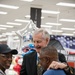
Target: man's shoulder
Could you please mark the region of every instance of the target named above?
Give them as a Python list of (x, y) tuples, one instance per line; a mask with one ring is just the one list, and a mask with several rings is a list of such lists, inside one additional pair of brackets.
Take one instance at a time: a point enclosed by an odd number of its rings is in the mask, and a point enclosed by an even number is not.
[(35, 51), (31, 51), (27, 52), (24, 56), (24, 57), (27, 56), (33, 56), (37, 54), (37, 52)]
[(58, 56), (64, 56), (64, 54), (59, 52), (58, 51)]

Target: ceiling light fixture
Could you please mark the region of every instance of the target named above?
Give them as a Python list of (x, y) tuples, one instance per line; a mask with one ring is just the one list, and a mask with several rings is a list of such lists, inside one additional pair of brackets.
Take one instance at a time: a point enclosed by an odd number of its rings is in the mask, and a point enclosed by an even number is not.
[(60, 33), (64, 31), (60, 30), (52, 30), (52, 32), (60, 32)]
[(6, 38), (1, 38), (0, 41), (6, 41), (8, 39)]
[(1, 30), (6, 30), (6, 28), (2, 28), (0, 27)]
[(0, 14), (4, 14), (3, 15), (7, 14), (7, 12), (0, 11)]
[(63, 30), (75, 30), (74, 28), (60, 28)]
[(19, 26), (23, 24), (19, 23), (7, 22), (6, 24), (14, 25), (18, 25)]
[(6, 32), (5, 35), (12, 35), (12, 33), (10, 32)]
[(35, 0), (22, 0), (20, 1), (24, 1), (31, 2)]
[(53, 14), (59, 14), (61, 12), (57, 11), (53, 11), (47, 10), (42, 10), (42, 13)]
[[(27, 15), (24, 17), (29, 18), (30, 18), (30, 15)], [(41, 18), (42, 19), (44, 19), (43, 15)]]
[(0, 4), (0, 7), (12, 9), (18, 9), (19, 7), (18, 6), (14, 6), (10, 5)]
[(60, 19), (59, 21), (71, 22), (75, 22), (75, 20), (71, 19)]
[(51, 23), (47, 22), (46, 24), (51, 25), (59, 26), (63, 24), (59, 23)]
[(4, 25), (0, 25), (0, 27), (4, 27), (13, 28), (13, 26)]
[(24, 17), (29, 18), (30, 18), (30, 15), (27, 15)]
[(44, 19), (43, 15), (41, 18), (42, 19)]
[(27, 22), (27, 23), (31, 21), (29, 20), (25, 20), (19, 19), (15, 19), (15, 21), (20, 22)]
[(71, 7), (75, 7), (75, 4), (71, 3), (68, 3), (60, 2), (55, 5), (66, 6)]
[(74, 34), (62, 33), (62, 35), (70, 36), (74, 36)]
[(14, 36), (14, 39), (19, 39), (19, 37), (18, 36)]
[(74, 33), (75, 35), (75, 32), (73, 32)]
[(46, 27), (51, 28), (53, 26), (45, 25), (41, 25), (41, 27)]

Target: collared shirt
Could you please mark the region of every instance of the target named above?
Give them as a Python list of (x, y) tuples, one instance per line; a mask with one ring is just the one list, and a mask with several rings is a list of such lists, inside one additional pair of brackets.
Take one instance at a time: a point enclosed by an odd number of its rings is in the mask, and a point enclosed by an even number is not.
[(43, 69), (40, 63), (39, 62), (39, 53), (37, 53), (37, 75), (42, 75)]
[(39, 53), (37, 53), (37, 57), (36, 61), (37, 59), (37, 65), (39, 61)]
[(6, 75), (1, 69), (0, 70), (0, 75)]

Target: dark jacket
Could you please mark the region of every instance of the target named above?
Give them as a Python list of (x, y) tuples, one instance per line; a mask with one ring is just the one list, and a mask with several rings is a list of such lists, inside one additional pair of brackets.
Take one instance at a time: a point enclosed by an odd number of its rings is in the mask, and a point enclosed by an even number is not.
[[(36, 58), (37, 60), (37, 55), (36, 51), (33, 52), (29, 54), (26, 54), (23, 58), (22, 69), (21, 67), (20, 75), (37, 75), (37, 65)], [(64, 62), (66, 62), (65, 56), (63, 54), (59, 53), (58, 52), (59, 60), (59, 61)]]

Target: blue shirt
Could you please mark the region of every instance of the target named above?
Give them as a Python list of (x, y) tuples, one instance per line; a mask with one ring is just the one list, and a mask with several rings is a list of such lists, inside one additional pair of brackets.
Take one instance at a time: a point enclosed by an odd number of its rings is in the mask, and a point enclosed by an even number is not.
[(59, 70), (49, 69), (50, 70), (46, 70), (43, 75), (66, 75), (64, 71), (63, 70)]

